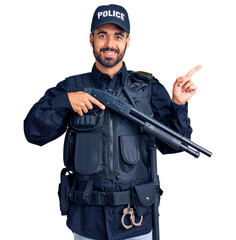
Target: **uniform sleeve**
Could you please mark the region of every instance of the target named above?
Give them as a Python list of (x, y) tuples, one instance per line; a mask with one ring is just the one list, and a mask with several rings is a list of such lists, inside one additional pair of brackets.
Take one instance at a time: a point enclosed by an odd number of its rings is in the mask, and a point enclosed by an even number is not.
[(61, 81), (57, 86), (46, 91), (45, 95), (35, 104), (29, 112), (24, 122), (24, 130), (26, 138), (29, 142), (41, 146), (59, 137), (66, 131), (69, 113), (73, 110), (69, 101), (67, 93), (65, 81)]
[[(179, 105), (173, 102), (170, 97), (164, 86), (157, 80), (153, 77), (152, 84), (152, 99), (151, 97), (152, 110), (154, 114), (154, 118), (167, 126), (182, 135), (190, 139), (192, 131), (190, 124), (190, 120), (188, 117), (188, 103), (183, 105)], [(161, 153), (166, 154), (174, 153), (179, 152), (165, 144), (157, 140), (156, 139), (156, 143)]]

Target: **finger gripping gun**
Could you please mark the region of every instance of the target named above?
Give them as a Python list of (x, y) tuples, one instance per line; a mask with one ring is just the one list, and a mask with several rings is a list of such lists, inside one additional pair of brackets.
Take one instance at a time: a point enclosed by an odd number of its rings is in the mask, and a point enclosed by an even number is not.
[(197, 158), (200, 156), (200, 152), (204, 154), (209, 157), (213, 154), (212, 153), (200, 146), (193, 142), (189, 139), (176, 132), (153, 118), (141, 112), (128, 103), (119, 98), (112, 94), (105, 91), (93, 88), (86, 88), (85, 91), (97, 99), (101, 102), (107, 107), (111, 109), (121, 115), (129, 119), (137, 124), (142, 127), (143, 131), (150, 134), (155, 136), (156, 138), (165, 143), (171, 147), (177, 150), (181, 150), (186, 152)]

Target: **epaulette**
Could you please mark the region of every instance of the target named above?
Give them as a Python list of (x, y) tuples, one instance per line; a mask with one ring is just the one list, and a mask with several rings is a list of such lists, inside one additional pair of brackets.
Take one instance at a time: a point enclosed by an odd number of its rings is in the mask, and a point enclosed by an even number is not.
[(151, 80), (153, 77), (154, 76), (150, 73), (145, 72), (141, 71), (136, 71), (138, 72), (134, 72), (142, 76), (149, 78)]

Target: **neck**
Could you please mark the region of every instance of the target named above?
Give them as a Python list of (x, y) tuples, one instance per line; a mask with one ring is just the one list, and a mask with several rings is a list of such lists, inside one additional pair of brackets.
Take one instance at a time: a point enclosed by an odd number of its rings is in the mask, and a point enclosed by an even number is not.
[(116, 73), (120, 71), (123, 65), (123, 61), (120, 61), (119, 63), (112, 67), (105, 67), (97, 61), (96, 60), (95, 64), (99, 71), (100, 70), (102, 73), (107, 74), (112, 78), (110, 79), (112, 79)]

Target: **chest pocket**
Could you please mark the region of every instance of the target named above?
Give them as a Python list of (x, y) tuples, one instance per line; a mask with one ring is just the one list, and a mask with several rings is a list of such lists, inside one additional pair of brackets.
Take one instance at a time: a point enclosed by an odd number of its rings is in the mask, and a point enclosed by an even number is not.
[(136, 72), (131, 74), (130, 74), (126, 82), (125, 81), (125, 86), (124, 88), (127, 94), (131, 100), (134, 106), (140, 111), (150, 116), (153, 116), (152, 110), (150, 105), (151, 95), (151, 84), (152, 76), (148, 74), (141, 72)]

